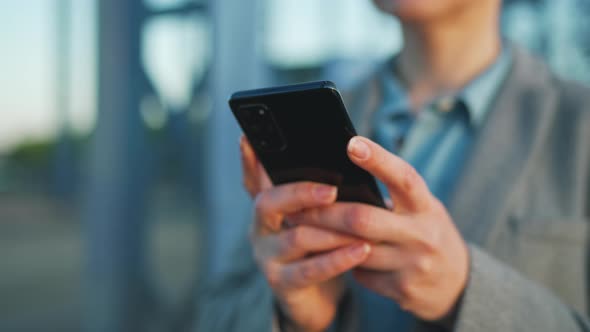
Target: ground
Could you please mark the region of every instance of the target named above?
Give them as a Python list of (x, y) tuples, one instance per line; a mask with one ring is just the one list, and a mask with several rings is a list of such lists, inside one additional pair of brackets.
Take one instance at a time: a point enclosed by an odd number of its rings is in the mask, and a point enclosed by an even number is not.
[[(84, 315), (83, 276), (85, 260), (84, 233), (79, 209), (74, 205), (67, 206), (48, 195), (3, 193), (0, 196), (0, 331), (80, 331)], [(174, 190), (163, 189), (158, 191), (150, 210), (150, 257), (153, 264), (153, 279), (167, 302), (177, 302), (188, 292), (196, 272), (197, 254), (197, 227), (194, 210), (187, 202), (180, 203)]]

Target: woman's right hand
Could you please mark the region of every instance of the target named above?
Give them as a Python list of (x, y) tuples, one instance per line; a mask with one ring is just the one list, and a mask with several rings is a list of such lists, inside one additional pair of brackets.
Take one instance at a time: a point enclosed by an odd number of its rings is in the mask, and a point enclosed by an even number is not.
[(254, 220), (251, 232), (251, 242), (254, 249), (256, 262), (265, 275), (283, 313), (287, 318), (291, 329), (299, 331), (321, 331), (327, 329), (335, 317), (345, 287), (341, 274), (364, 262), (369, 254), (370, 245), (357, 238), (312, 226), (287, 226), (285, 219), (290, 215), (306, 209), (326, 206), (335, 202), (337, 194), (335, 187), (317, 183), (303, 182), (273, 186), (257, 160), (250, 144), (243, 136), (240, 143), (242, 158), (244, 185), (255, 201)]

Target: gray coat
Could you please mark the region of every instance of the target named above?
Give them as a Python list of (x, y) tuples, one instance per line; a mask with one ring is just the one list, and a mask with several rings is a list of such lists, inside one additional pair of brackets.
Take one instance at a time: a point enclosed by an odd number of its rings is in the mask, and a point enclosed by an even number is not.
[[(588, 320), (590, 281), (589, 270), (590, 156), (590, 90), (575, 83), (564, 81), (554, 76), (543, 63), (515, 46), (511, 71), (499, 91), (487, 120), (477, 136), (474, 147), (449, 203), (448, 208), (455, 222), (469, 245), (471, 261), (469, 278), (455, 324), (455, 331), (590, 331)], [(236, 251), (236, 270), (225, 279), (212, 284), (207, 293), (202, 295), (197, 324), (197, 331), (257, 331), (270, 330), (273, 323), (272, 296), (263, 278), (256, 269), (249, 250)], [(373, 77), (347, 97), (347, 105), (360, 133), (368, 134), (371, 115), (380, 102), (380, 81)], [(367, 327), (360, 326), (354, 297), (350, 305), (342, 306), (339, 316), (345, 331), (367, 331)], [(441, 328), (416, 320), (415, 331), (435, 331)], [(395, 327), (371, 324), (379, 331), (396, 331)], [(247, 248), (247, 234), (243, 239)]]

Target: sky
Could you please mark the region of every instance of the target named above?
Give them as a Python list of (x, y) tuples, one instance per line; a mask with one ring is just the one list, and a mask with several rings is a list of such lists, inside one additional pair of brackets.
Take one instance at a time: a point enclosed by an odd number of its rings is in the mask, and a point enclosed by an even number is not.
[[(42, 139), (53, 136), (60, 126), (55, 100), (57, 75), (56, 70), (56, 24), (55, 17), (57, 0), (21, 0), (0, 2), (0, 38), (1, 44), (0, 66), (2, 74), (0, 78), (0, 110), (2, 117), (0, 124), (0, 153), (5, 152), (17, 143), (28, 140)], [(94, 49), (95, 35), (94, 0), (73, 0), (71, 34), (72, 39), (71, 76), (72, 88), (69, 119), (72, 130), (80, 132), (88, 131), (94, 121), (95, 63)]]
[(315, 65), (332, 57), (336, 54), (343, 58), (349, 57), (371, 59), (380, 59), (393, 53), (401, 47), (402, 39), (398, 22), (390, 16), (379, 12), (369, 0), (266, 0), (266, 8), (265, 51), (270, 61), (281, 66), (294, 66)]

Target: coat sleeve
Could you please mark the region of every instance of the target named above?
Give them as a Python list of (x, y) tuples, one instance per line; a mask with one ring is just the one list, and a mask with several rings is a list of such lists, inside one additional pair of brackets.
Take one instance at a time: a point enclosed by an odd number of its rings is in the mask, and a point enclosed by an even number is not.
[(476, 331), (590, 331), (589, 319), (583, 314), (575, 311), (564, 304), (548, 290), (532, 281), (527, 279), (509, 267), (493, 258), (478, 247), (471, 245), (470, 250), (471, 258), (470, 277), (464, 293), (455, 324), (455, 330), (459, 332)]
[(233, 257), (237, 262), (241, 260), (236, 269), (221, 279), (207, 281), (198, 295), (197, 314), (193, 331), (225, 331), (229, 332), (236, 331), (244, 332), (253, 331), (278, 331), (271, 292), (264, 277), (259, 271), (249, 254), (243, 253), (243, 257)]

